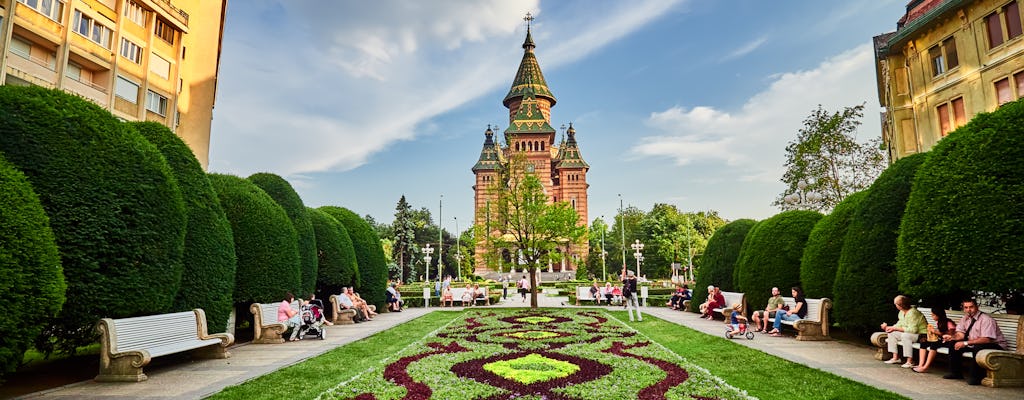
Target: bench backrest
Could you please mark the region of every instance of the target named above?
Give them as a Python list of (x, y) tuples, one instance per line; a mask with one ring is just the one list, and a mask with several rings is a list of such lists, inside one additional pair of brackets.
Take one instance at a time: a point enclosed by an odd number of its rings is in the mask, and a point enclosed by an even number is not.
[[(806, 301), (807, 312), (804, 319), (812, 321), (822, 321), (822, 313), (827, 311), (827, 309), (823, 309), (823, 299), (805, 299)], [(796, 306), (795, 298), (791, 297), (783, 297), (786, 306), (788, 306), (792, 311)]]
[(722, 294), (727, 304), (720, 308), (727, 309), (731, 308), (734, 304), (739, 303), (741, 304), (741, 313), (745, 314), (746, 309), (745, 294), (743, 293), (731, 292), (727, 292), (723, 291)]
[(992, 315), (1004, 336), (1008, 344), (1008, 348), (1007, 350), (1020, 353), (1018, 345), (1022, 334), (1020, 330), (1023, 323), (1024, 325), (1024, 318), (1018, 315), (1000, 314), (994, 314)]
[(145, 349), (167, 344), (178, 343), (199, 340), (199, 326), (195, 311), (186, 311), (174, 313), (119, 319), (112, 319), (113, 335), (116, 339), (110, 352), (114, 353)]
[[(591, 295), (590, 290), (591, 286), (578, 286), (577, 289), (577, 298), (584, 299), (590, 299), (594, 297), (592, 296)], [(597, 294), (600, 295), (600, 289)]]
[[(278, 323), (278, 308), (281, 303), (262, 303), (258, 304), (260, 308), (260, 315), (262, 319), (262, 325), (268, 325)], [(291, 308), (296, 312), (300, 311), (299, 305), (297, 301), (293, 301), (291, 304)]]

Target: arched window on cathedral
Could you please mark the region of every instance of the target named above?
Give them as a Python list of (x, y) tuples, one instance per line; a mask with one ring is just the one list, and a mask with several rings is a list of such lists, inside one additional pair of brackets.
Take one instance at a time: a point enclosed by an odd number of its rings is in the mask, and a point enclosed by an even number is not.
[(573, 198), (571, 200), (571, 206), (575, 211), (576, 207), (576, 200), (577, 199)]
[(541, 142), (540, 146), (540, 150), (543, 151), (545, 150), (545, 143), (543, 142)]
[(533, 151), (533, 142), (527, 142), (529, 150), (529, 151)]

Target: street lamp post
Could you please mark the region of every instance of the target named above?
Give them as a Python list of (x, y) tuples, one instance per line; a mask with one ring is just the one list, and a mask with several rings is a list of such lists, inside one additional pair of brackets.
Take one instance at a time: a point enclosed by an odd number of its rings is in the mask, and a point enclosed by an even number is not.
[[(604, 244), (605, 230), (602, 225), (601, 238), (601, 252), (600, 254), (602, 262), (602, 266), (603, 280), (607, 281), (606, 261), (606, 257), (607, 253), (605, 250), (605, 242)], [(604, 223), (604, 217), (602, 214), (601, 219)]]
[(798, 191), (788, 195), (783, 198), (786, 203), (798, 209), (810, 209), (816, 207), (823, 197), (820, 193), (812, 190), (808, 191), (807, 188), (814, 184), (814, 180), (810, 178), (806, 180), (801, 179), (797, 183)]
[(623, 204), (622, 195), (618, 194), (620, 200), (619, 215), (620, 229), (622, 233), (621, 243), (622, 249), (622, 264), (624, 270), (626, 265), (625, 256), (625, 223), (624, 218), (622, 214), (623, 210)]
[(443, 195), (441, 193), (439, 203), (439, 212), (438, 223), (439, 231), (438, 256), (439, 266), (438, 264), (437, 273), (438, 280), (440, 282), (443, 268), (443, 241), (442, 237), (443, 231), (442, 215), (443, 209)]
[(453, 217), (455, 221), (456, 227), (456, 232), (455, 232), (457, 239), (457, 244), (455, 257), (457, 261), (457, 278), (461, 281), (461, 261), (463, 257), (461, 253), (461, 240), (458, 222), (457, 217)]
[(425, 279), (429, 284), (430, 272), (429, 274), (430, 268), (430, 263), (432, 259), (431, 255), (435, 249), (428, 243), (422, 250), (424, 254), (424, 260), (426, 265), (425, 274)]
[(636, 275), (639, 279), (640, 275), (640, 264), (643, 259), (642, 251), (645, 246), (637, 239), (634, 244), (631, 245), (631, 248), (635, 250), (634, 254), (633, 254), (636, 259)]

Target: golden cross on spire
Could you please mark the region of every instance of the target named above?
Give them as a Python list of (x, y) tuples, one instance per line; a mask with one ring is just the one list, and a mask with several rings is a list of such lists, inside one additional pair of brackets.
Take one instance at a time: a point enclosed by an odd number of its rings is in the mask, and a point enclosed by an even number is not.
[(530, 27), (531, 22), (535, 19), (530, 12), (527, 12), (523, 20), (526, 21), (528, 28)]

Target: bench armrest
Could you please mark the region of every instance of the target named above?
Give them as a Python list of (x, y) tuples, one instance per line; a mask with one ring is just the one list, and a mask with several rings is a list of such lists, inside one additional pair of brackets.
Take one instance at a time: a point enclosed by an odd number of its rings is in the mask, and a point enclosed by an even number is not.
[(208, 333), (207, 321), (204, 310), (198, 308), (193, 310), (196, 315), (198, 339), (202, 340), (213, 339), (220, 339), (221, 341), (220, 347), (227, 347), (234, 343), (234, 336), (230, 333), (218, 333), (212, 334)]
[(1001, 350), (984, 349), (979, 351), (976, 358), (978, 365), (986, 369), (986, 376), (982, 382), (983, 385), (991, 387), (1014, 387), (1024, 386), (1024, 354)]

